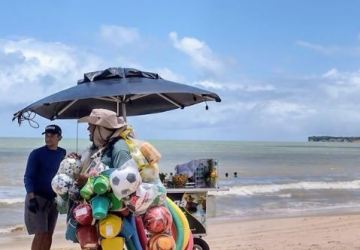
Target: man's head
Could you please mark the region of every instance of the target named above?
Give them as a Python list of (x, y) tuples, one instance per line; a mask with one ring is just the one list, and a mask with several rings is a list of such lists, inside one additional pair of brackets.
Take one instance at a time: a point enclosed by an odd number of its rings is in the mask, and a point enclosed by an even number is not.
[(111, 135), (114, 131), (122, 128), (126, 129), (126, 123), (122, 118), (117, 116), (115, 112), (105, 109), (93, 109), (89, 116), (83, 117), (78, 120), (78, 122), (87, 122), (89, 125), (88, 129), (89, 133), (90, 140), (94, 142), (94, 135), (97, 131), (98, 138), (105, 142), (108, 138), (107, 137)]
[(46, 145), (50, 148), (57, 148), (59, 142), (62, 138), (62, 131), (60, 127), (57, 125), (54, 124), (46, 126), (45, 131), (41, 134), (45, 134), (45, 141)]

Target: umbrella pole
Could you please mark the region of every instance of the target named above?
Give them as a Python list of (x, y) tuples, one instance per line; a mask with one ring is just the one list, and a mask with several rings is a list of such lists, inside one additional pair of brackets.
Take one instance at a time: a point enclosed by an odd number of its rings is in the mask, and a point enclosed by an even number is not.
[(127, 122), (126, 111), (126, 103), (124, 102), (121, 103), (122, 107), (122, 115), (125, 122)]
[(77, 125), (76, 130), (76, 152), (78, 155), (78, 142), (79, 138), (78, 138), (79, 124), (80, 123), (76, 122)]
[(117, 111), (116, 111), (118, 118), (119, 116), (119, 104), (120, 104), (119, 100), (116, 101), (117, 107)]

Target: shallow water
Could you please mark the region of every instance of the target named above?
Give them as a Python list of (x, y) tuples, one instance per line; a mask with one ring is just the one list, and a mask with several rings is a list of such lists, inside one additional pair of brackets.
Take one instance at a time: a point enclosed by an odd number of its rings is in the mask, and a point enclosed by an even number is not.
[[(231, 187), (230, 191), (217, 193), (216, 202), (216, 216), (236, 216), (240, 217), (293, 214), (313, 211), (317, 212), (343, 209), (360, 210), (360, 144), (342, 143), (270, 142), (197, 141), (152, 141), (162, 155), (162, 159), (160, 163), (161, 171), (169, 173), (174, 171), (176, 164), (188, 162), (192, 159), (216, 158), (219, 162), (220, 185)], [(43, 138), (0, 138), (0, 165), (2, 172), (0, 176), (0, 229), (23, 223), (23, 199), (25, 192), (23, 185), (23, 178), (27, 157), (32, 149), (43, 145)], [(60, 143), (68, 152), (75, 151), (76, 144), (75, 140), (65, 140)], [(88, 144), (88, 140), (79, 140), (79, 150), (85, 149)], [(233, 172), (238, 172), (238, 178), (233, 178)], [(225, 173), (229, 173), (229, 177), (225, 179)]]

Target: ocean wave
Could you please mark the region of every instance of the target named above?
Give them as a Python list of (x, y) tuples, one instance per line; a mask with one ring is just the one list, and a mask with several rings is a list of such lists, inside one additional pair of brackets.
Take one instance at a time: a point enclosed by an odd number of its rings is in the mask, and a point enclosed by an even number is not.
[(277, 197), (282, 198), (291, 198), (292, 196), (292, 194), (291, 193), (287, 193), (285, 194), (281, 194), (277, 195)]
[(212, 192), (212, 194), (217, 195), (229, 195), (246, 196), (250, 196), (264, 194), (270, 194), (275, 193), (286, 190), (355, 190), (360, 189), (360, 180), (355, 180), (351, 181), (326, 182), (307, 182), (309, 181), (292, 183), (280, 184), (273, 184), (251, 185), (236, 186), (230, 187), (230, 191), (224, 191)]
[(4, 198), (0, 199), (0, 206), (3, 205), (11, 205), (20, 203), (24, 203), (24, 198)]
[(359, 203), (351, 203), (339, 204), (312, 204), (314, 203), (294, 204), (290, 203), (286, 208), (282, 207), (273, 207), (269, 208), (263, 207), (258, 207), (244, 208), (234, 207), (230, 206), (225, 209), (217, 209), (216, 213), (216, 217), (232, 216), (239, 217), (255, 217), (257, 218), (271, 216), (290, 216), (304, 214), (317, 214), (328, 213), (337, 211), (341, 213), (355, 212), (359, 211), (360, 205)]

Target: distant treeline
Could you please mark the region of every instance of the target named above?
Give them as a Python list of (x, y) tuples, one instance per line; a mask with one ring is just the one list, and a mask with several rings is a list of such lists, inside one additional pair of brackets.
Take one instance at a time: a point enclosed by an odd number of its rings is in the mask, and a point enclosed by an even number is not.
[(342, 137), (324, 136), (310, 136), (309, 138), (308, 136), (308, 141), (311, 142), (360, 142), (360, 137)]

